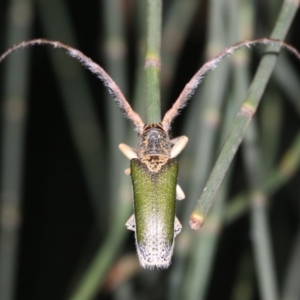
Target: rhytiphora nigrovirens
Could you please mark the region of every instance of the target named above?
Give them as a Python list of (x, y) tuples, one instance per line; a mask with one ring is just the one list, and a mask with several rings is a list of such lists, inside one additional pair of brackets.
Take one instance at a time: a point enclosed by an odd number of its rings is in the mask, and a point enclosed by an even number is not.
[[(211, 70), (215, 69), (221, 61), (243, 47), (248, 47), (260, 44), (276, 44), (287, 49), (300, 59), (300, 53), (293, 47), (279, 40), (262, 38), (251, 41), (243, 41), (225, 49), (219, 54), (203, 65), (186, 85), (171, 109), (167, 111), (160, 123), (154, 124), (145, 124), (140, 117), (132, 108), (119, 88), (110, 76), (97, 64), (78, 50), (60, 42), (43, 39), (37, 39), (23, 42), (7, 50), (0, 58), (0, 62), (7, 56), (15, 50), (29, 46), (38, 45), (49, 45), (66, 50), (68, 54), (76, 59), (99, 78), (104, 84), (116, 103), (138, 132), (138, 144), (136, 149), (120, 143), (119, 148), (130, 161), (130, 168), (126, 169), (125, 173), (131, 176), (132, 180), (134, 204), (134, 213), (126, 223), (126, 228), (135, 232), (136, 246), (140, 264), (145, 268), (167, 268), (170, 264), (173, 251), (175, 238), (180, 232), (182, 227), (175, 214), (175, 201), (185, 199), (184, 193), (177, 183), (178, 171), (178, 164), (176, 158), (184, 148), (189, 140), (185, 135), (175, 138), (170, 137), (171, 124), (193, 95), (204, 76)], [(205, 220), (199, 215), (191, 220), (191, 228), (198, 229)]]

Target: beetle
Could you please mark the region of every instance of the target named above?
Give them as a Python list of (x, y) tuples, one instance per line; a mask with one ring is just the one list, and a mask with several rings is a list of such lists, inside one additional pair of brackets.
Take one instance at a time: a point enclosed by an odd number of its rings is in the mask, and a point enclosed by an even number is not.
[(285, 48), (297, 56), (300, 56), (295, 48), (279, 40), (262, 38), (255, 40), (241, 42), (225, 49), (219, 54), (207, 62), (200, 68), (186, 85), (178, 98), (167, 112), (161, 122), (156, 124), (144, 124), (140, 117), (132, 108), (119, 88), (110, 76), (98, 65), (80, 51), (58, 41), (39, 39), (25, 41), (10, 48), (0, 57), (0, 62), (13, 51), (22, 48), (35, 45), (49, 45), (66, 50), (69, 55), (76, 59), (99, 78), (106, 87), (116, 103), (133, 125), (138, 133), (138, 147), (134, 149), (124, 143), (119, 145), (120, 150), (130, 161), (130, 168), (125, 170), (126, 175), (131, 175), (133, 191), (134, 213), (126, 223), (126, 228), (135, 232), (136, 248), (141, 266), (148, 269), (161, 268), (166, 268), (170, 265), (174, 247), (175, 238), (183, 228), (175, 215), (175, 199), (181, 200), (185, 198), (184, 192), (177, 183), (178, 165), (176, 158), (185, 147), (188, 141), (186, 135), (171, 139), (170, 135), (171, 123), (184, 107), (192, 96), (205, 75), (212, 70), (224, 59), (240, 48), (253, 46), (259, 44), (276, 44)]
[(167, 132), (162, 124), (145, 124), (139, 138), (137, 150), (136, 150), (124, 144), (119, 145), (120, 150), (130, 159), (130, 169), (125, 172), (131, 174), (132, 180), (134, 204), (134, 213), (126, 223), (127, 229), (134, 231), (135, 235), (138, 255), (141, 265), (146, 268), (165, 268), (169, 266), (174, 246), (174, 239), (180, 232), (182, 227), (179, 221), (175, 215), (175, 198), (181, 200), (185, 198), (183, 191), (177, 183), (178, 165), (176, 157), (186, 145), (189, 140), (185, 135), (171, 140)]

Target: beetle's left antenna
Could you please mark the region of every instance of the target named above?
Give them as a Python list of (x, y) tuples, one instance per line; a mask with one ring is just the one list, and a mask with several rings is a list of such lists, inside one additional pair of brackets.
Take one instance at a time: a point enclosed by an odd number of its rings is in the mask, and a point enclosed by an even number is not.
[(11, 53), (17, 50), (28, 46), (39, 45), (51, 45), (55, 48), (61, 48), (66, 50), (67, 54), (76, 59), (85, 67), (93, 73), (101, 80), (108, 90), (112, 96), (114, 100), (125, 115), (134, 125), (137, 131), (141, 133), (144, 124), (140, 117), (131, 107), (123, 94), (120, 89), (110, 76), (97, 64), (78, 50), (69, 46), (58, 41), (55, 41), (43, 39), (35, 39), (33, 40), (25, 41), (12, 47), (0, 56), (0, 62), (7, 56)]
[(300, 60), (300, 53), (293, 47), (280, 40), (264, 38), (248, 41), (243, 41), (225, 49), (219, 54), (212, 59), (205, 63), (196, 73), (192, 78), (186, 85), (176, 101), (175, 102), (172, 107), (165, 115), (163, 119), (162, 124), (167, 131), (169, 130), (171, 124), (175, 117), (179, 115), (180, 111), (185, 107), (188, 101), (193, 95), (196, 89), (203, 79), (208, 72), (216, 68), (221, 61), (227, 57), (231, 56), (235, 51), (241, 48), (253, 46), (261, 44), (268, 45), (278, 45), (286, 49), (293, 54)]

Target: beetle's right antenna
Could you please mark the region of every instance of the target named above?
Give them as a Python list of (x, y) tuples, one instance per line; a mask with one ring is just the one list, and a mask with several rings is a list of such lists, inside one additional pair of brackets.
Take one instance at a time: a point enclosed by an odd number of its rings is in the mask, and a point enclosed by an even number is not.
[(55, 48), (60, 48), (65, 49), (70, 56), (78, 60), (82, 65), (88, 69), (98, 77), (104, 84), (112, 96), (114, 100), (125, 115), (134, 125), (139, 134), (142, 130), (144, 124), (140, 117), (131, 107), (123, 94), (120, 89), (110, 76), (97, 64), (78, 50), (69, 46), (58, 41), (55, 41), (43, 39), (35, 39), (33, 40), (25, 41), (12, 47), (2, 54), (0, 58), (0, 62), (7, 56), (18, 49), (23, 48), (30, 46), (37, 45), (51, 45)]
[(248, 41), (243, 41), (225, 49), (219, 54), (212, 59), (205, 63), (196, 73), (192, 78), (186, 85), (176, 101), (175, 102), (172, 107), (165, 115), (162, 122), (163, 127), (168, 131), (172, 122), (176, 116), (178, 116), (180, 112), (186, 105), (188, 101), (193, 95), (196, 89), (203, 79), (208, 72), (216, 68), (221, 61), (227, 57), (231, 56), (235, 51), (243, 47), (248, 47), (257, 45), (261, 44), (268, 45), (278, 45), (286, 49), (293, 54), (300, 60), (300, 53), (293, 47), (280, 40), (264, 38)]

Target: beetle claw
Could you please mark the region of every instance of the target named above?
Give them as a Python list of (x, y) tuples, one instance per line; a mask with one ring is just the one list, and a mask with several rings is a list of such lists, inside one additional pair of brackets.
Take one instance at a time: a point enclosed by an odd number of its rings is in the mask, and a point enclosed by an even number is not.
[(173, 144), (173, 146), (171, 150), (170, 157), (171, 158), (177, 157), (180, 153), (185, 147), (188, 141), (188, 137), (184, 136), (179, 136), (181, 137), (173, 138), (175, 139), (171, 140), (171, 144)]
[(135, 231), (136, 229), (136, 225), (134, 213), (127, 221), (125, 225), (128, 230)]
[(131, 170), (132, 169), (128, 168), (124, 170), (124, 173), (129, 176), (131, 174)]
[(174, 238), (181, 232), (182, 228), (182, 226), (180, 222), (177, 217), (175, 217), (174, 226)]
[(122, 144), (119, 145), (119, 148), (122, 153), (130, 160), (134, 158), (138, 158), (138, 156), (136, 150), (127, 145), (122, 143)]
[(176, 187), (176, 198), (177, 200), (181, 200), (185, 199), (185, 195), (181, 187), (177, 184)]

